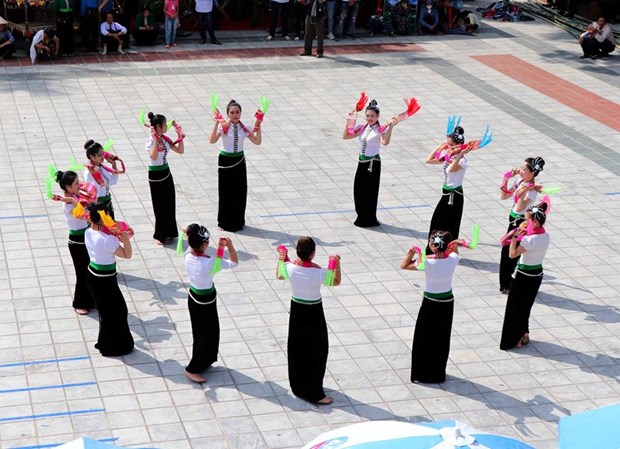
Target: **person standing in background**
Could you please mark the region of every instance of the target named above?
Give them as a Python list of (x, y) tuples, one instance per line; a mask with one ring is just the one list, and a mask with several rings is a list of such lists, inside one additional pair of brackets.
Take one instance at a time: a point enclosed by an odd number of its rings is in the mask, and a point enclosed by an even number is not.
[(56, 27), (61, 46), (59, 52), (62, 55), (73, 55), (74, 51), (74, 40), (73, 17), (72, 0), (55, 0), (53, 6), (56, 19)]
[(218, 5), (217, 0), (196, 0), (196, 12), (198, 16), (200, 34), (201, 38), (201, 44), (206, 44), (206, 28), (208, 28), (209, 35), (211, 44), (218, 45), (222, 45), (222, 43), (215, 37), (213, 19), (213, 8)]
[(289, 0), (270, 0), (271, 13), (271, 17), (269, 34), (266, 39), (268, 41), (272, 40), (275, 36), (276, 29), (278, 22), (279, 17), (282, 24), (282, 35), (285, 40), (291, 40), (288, 34), (289, 6), (290, 8)]

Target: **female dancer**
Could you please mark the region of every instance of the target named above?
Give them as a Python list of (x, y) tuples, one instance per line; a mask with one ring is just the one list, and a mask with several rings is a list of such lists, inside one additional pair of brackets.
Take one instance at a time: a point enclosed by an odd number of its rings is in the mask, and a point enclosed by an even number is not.
[[(209, 246), (210, 236), (208, 230), (203, 226), (196, 224), (190, 224), (185, 230), (191, 250), (185, 255), (185, 267), (190, 280), (190, 288), (188, 294), (188, 305), (192, 329), (193, 343), (192, 358), (185, 371), (186, 377), (195, 382), (202, 383), (208, 380), (199, 373), (210, 367), (217, 359), (219, 347), (220, 331), (216, 299), (216, 290), (210, 273), (216, 260), (204, 254)], [(231, 239), (220, 239), (220, 244), (228, 249), (231, 259), (221, 259), (221, 268), (235, 268), (238, 264), (238, 256)]]
[[(312, 262), (316, 254), (316, 246), (314, 240), (310, 237), (300, 237), (297, 243), (297, 253), (298, 259), (292, 263), (288, 261), (285, 249), (279, 249), (279, 261), (285, 261), (286, 273), (291, 282), (292, 294), (289, 321), (289, 332), (287, 345), (289, 382), (294, 395), (307, 401), (324, 405), (330, 404), (334, 398), (325, 395), (323, 384), (329, 348), (328, 332), (323, 309), (320, 288), (327, 271)], [(333, 255), (334, 264), (334, 286), (339, 285), (341, 280), (340, 256)], [(285, 278), (277, 270), (276, 277), (281, 280)]]
[(232, 232), (242, 230), (245, 224), (245, 212), (247, 200), (247, 172), (244, 154), (244, 143), (245, 137), (257, 146), (261, 144), (262, 137), (259, 119), (252, 130), (246, 128), (240, 120), (242, 110), (240, 104), (231, 99), (226, 108), (229, 123), (223, 123), (217, 120), (221, 117), (219, 110), (215, 110), (215, 123), (209, 141), (213, 145), (222, 137), (221, 149), (218, 161), (218, 191), (219, 195), (218, 218), (218, 225), (221, 230)]
[(365, 111), (366, 124), (351, 128), (350, 119), (354, 124), (357, 110), (350, 113), (343, 134), (342, 138), (346, 140), (359, 137), (360, 145), (359, 160), (354, 182), (354, 199), (357, 218), (354, 223), (357, 227), (374, 227), (380, 225), (376, 215), (380, 183), (381, 167), (380, 151), (381, 145), (387, 146), (390, 142), (393, 127), (399, 121), (394, 116), (386, 126), (380, 126), (379, 121), (380, 110), (376, 101), (372, 99)]
[(90, 216), (91, 226), (85, 233), (85, 243), (90, 259), (88, 268), (89, 274), (89, 284), (93, 296), (97, 304), (99, 313), (99, 331), (98, 340), (95, 346), (103, 356), (113, 357), (127, 355), (133, 350), (134, 342), (127, 323), (128, 310), (125, 300), (118, 286), (116, 267), (116, 257), (128, 259), (132, 257), (132, 249), (129, 232), (121, 232), (118, 237), (110, 234), (104, 224), (102, 216), (106, 215), (107, 205), (100, 203), (92, 203), (87, 208)]
[[(121, 160), (116, 156), (106, 152), (100, 144), (91, 139), (84, 144), (86, 155), (89, 161), (85, 166), (84, 181), (97, 187), (97, 201), (105, 205), (106, 211), (111, 218), (114, 218), (114, 211), (111, 199), (110, 187), (118, 184), (118, 175), (125, 170), (117, 170), (117, 162)], [(106, 160), (111, 163), (112, 167), (110, 168), (103, 165)]]
[[(412, 351), (412, 359), (411, 382), (432, 383), (440, 383), (446, 380), (446, 368), (449, 355), (454, 306), (454, 297), (452, 293), (452, 278), (460, 259), (458, 251), (459, 240), (452, 243), (452, 237), (449, 232), (435, 230), (428, 241), (432, 254), (425, 262), (425, 287), (422, 304), (419, 311), (414, 332)], [(413, 261), (414, 255), (419, 252), (419, 248), (411, 248), (405, 256), (401, 264), (401, 269), (418, 271), (420, 260)]]
[[(538, 193), (541, 189), (541, 186), (535, 184), (535, 178), (543, 169), (545, 162), (541, 157), (530, 158), (523, 162), (520, 168), (514, 168), (505, 174), (500, 188), (501, 192), (500, 199), (513, 198), (513, 206), (509, 215), (509, 223), (507, 233), (518, 227), (525, 219), (525, 212), (532, 207), (536, 200)], [(518, 260), (509, 258), (509, 247), (505, 245), (502, 249), (499, 272), (499, 290), (504, 294), (508, 294), (510, 289), (513, 274)], [(521, 177), (508, 188), (508, 183), (516, 174)]]
[(532, 228), (529, 233), (525, 226), (518, 227), (512, 235), (509, 248), (509, 256), (514, 259), (518, 259), (517, 271), (509, 292), (505, 312), (500, 345), (500, 349), (504, 350), (522, 347), (530, 342), (529, 331), (529, 317), (543, 278), (543, 269), (542, 264), (551, 239), (543, 226), (546, 220), (547, 203), (542, 203), (532, 208), (526, 215), (528, 221), (532, 222)]
[[(464, 156), (475, 147), (467, 148), (453, 155), (447, 161), (445, 158), (437, 159), (436, 155), (439, 148), (433, 150), (428, 156), (426, 160), (426, 164), (443, 164), (444, 180), (442, 191), (442, 195), (436, 207), (431, 220), (429, 232), (429, 240), (433, 230), (441, 229), (445, 230), (451, 234), (452, 238), (457, 239), (459, 235), (464, 203), (464, 196), (462, 184), (468, 165), (468, 161)], [(462, 145), (465, 141), (463, 127), (456, 126), (452, 134), (448, 135), (446, 144), (439, 146), (448, 150), (456, 145)], [(432, 253), (428, 245), (426, 250), (427, 254)]]
[[(54, 199), (63, 202), (63, 210), (69, 229), (68, 246), (75, 270), (76, 278), (76, 283), (74, 293), (73, 307), (78, 315), (85, 315), (91, 310), (96, 309), (96, 304), (87, 283), (88, 273), (88, 267), (90, 260), (85, 244), (85, 233), (88, 228), (88, 221), (81, 219), (76, 219), (72, 212), (81, 200), (81, 191), (86, 185), (80, 183), (78, 176), (75, 172), (71, 171), (63, 172), (59, 170), (56, 174), (56, 181), (64, 192), (64, 196), (54, 196)], [(92, 196), (89, 200), (95, 200)]]
[(148, 176), (151, 196), (155, 218), (155, 229), (153, 238), (157, 244), (163, 245), (178, 236), (177, 225), (175, 215), (176, 200), (175, 196), (174, 181), (167, 160), (170, 149), (179, 154), (184, 154), (184, 144), (183, 140), (185, 136), (179, 125), (173, 122), (178, 138), (174, 143), (165, 133), (168, 129), (165, 116), (148, 112), (152, 134), (146, 141), (145, 147), (149, 154)]

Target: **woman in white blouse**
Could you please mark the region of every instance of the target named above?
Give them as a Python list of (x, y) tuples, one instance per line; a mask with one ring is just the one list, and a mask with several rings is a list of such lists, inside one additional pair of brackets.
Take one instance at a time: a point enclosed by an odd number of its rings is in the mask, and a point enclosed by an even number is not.
[(550, 242), (550, 237), (543, 227), (546, 221), (547, 203), (541, 203), (531, 209), (526, 215), (527, 221), (531, 220), (533, 226), (528, 231), (528, 226), (523, 225), (513, 233), (509, 247), (509, 256), (518, 261), (516, 274), (509, 291), (506, 307), (500, 345), (500, 349), (504, 350), (522, 347), (530, 342), (529, 329), (529, 317), (543, 278), (543, 261)]
[(175, 124), (178, 140), (174, 143), (165, 133), (168, 129), (165, 116), (149, 112), (148, 116), (152, 130), (152, 134), (146, 141), (145, 147), (149, 155), (148, 178), (155, 219), (155, 227), (153, 238), (157, 244), (164, 245), (179, 235), (176, 221), (176, 200), (174, 182), (168, 163), (168, 155), (171, 150), (179, 154), (184, 154), (184, 135), (180, 127)]
[[(443, 164), (444, 180), (442, 190), (442, 195), (433, 213), (428, 234), (429, 238), (434, 230), (444, 230), (450, 232), (453, 239), (458, 239), (464, 204), (463, 181), (468, 165), (467, 158), (464, 156), (471, 151), (473, 147), (462, 150), (446, 160), (442, 157), (439, 161), (436, 157), (436, 150), (431, 151), (426, 160), (427, 164)], [(465, 140), (463, 127), (456, 126), (453, 133), (447, 136), (447, 145), (451, 147), (464, 144)], [(431, 253), (430, 249), (427, 245), (427, 254)]]
[[(536, 184), (536, 178), (543, 169), (545, 162), (541, 157), (529, 158), (525, 159), (519, 168), (514, 168), (505, 174), (500, 188), (501, 192), (500, 197), (503, 200), (509, 198), (513, 198), (513, 206), (509, 215), (509, 224), (507, 230), (507, 234), (518, 227), (525, 221), (525, 214), (535, 203), (539, 190), (543, 187)], [(499, 288), (501, 293), (508, 294), (511, 287), (513, 273), (517, 264), (517, 259), (511, 259), (509, 256), (509, 245), (502, 248), (499, 271)], [(507, 186), (511, 179), (517, 175), (520, 177), (512, 183), (511, 187)]]
[[(289, 328), (287, 347), (289, 381), (293, 395), (310, 402), (325, 405), (332, 403), (333, 398), (324, 394), (323, 383), (329, 349), (328, 332), (322, 304), (321, 287), (326, 275), (327, 270), (312, 262), (316, 254), (316, 245), (312, 237), (299, 237), (296, 250), (298, 258), (293, 262), (289, 262), (286, 254), (282, 249), (279, 253), (279, 260), (285, 261), (286, 270), (291, 284), (292, 296), (290, 305)], [(340, 285), (341, 278), (340, 257), (334, 254), (335, 264), (333, 286)], [(276, 270), (276, 277), (280, 280), (284, 279)]]
[[(450, 245), (452, 238), (449, 232), (437, 230), (433, 232), (429, 240), (429, 246), (432, 252), (425, 261), (425, 287), (423, 295), (423, 300), (416, 321), (412, 347), (412, 355), (411, 382), (432, 383), (440, 383), (446, 381), (446, 370), (450, 349), (450, 345), (454, 308), (454, 297), (452, 291), (452, 278), (460, 259), (457, 244)], [(401, 264), (401, 269), (417, 271), (421, 260), (412, 261), (416, 253), (412, 247), (405, 256)]]
[[(358, 137), (360, 143), (359, 160), (354, 182), (354, 199), (357, 218), (354, 223), (357, 227), (374, 227), (380, 225), (376, 215), (380, 183), (381, 169), (380, 149), (382, 144), (387, 146), (390, 142), (392, 130), (398, 119), (394, 116), (384, 127), (379, 124), (380, 109), (376, 101), (372, 99), (365, 111), (366, 124), (357, 126), (350, 130), (348, 123), (345, 127), (342, 138), (346, 140)], [(358, 113), (354, 110), (348, 117), (352, 118)]]
[(118, 286), (116, 266), (116, 257), (128, 259), (132, 257), (132, 248), (127, 231), (120, 233), (120, 238), (107, 233), (99, 212), (105, 212), (106, 206), (100, 203), (93, 203), (87, 207), (92, 225), (85, 233), (85, 243), (90, 259), (88, 268), (89, 274), (89, 286), (96, 302), (99, 313), (99, 331), (97, 343), (95, 347), (100, 351), (101, 355), (111, 357), (127, 355), (133, 350), (134, 341), (130, 331), (127, 319), (128, 311), (124, 297)]
[[(119, 177), (119, 172), (116, 165), (118, 157), (104, 151), (102, 145), (90, 139), (83, 145), (89, 162), (85, 165), (84, 178), (85, 182), (94, 185), (97, 189), (97, 201), (105, 205), (107, 213), (114, 219), (114, 211), (110, 188), (118, 183)], [(110, 162), (113, 167), (108, 167), (103, 164), (106, 160)]]
[(85, 234), (88, 227), (88, 222), (84, 219), (78, 219), (73, 216), (73, 211), (80, 201), (80, 181), (77, 173), (70, 171), (58, 171), (56, 174), (56, 181), (64, 192), (64, 196), (58, 199), (63, 202), (63, 212), (69, 228), (68, 246), (75, 270), (76, 282), (74, 293), (73, 307), (78, 315), (85, 315), (91, 310), (96, 309), (96, 304), (91, 292), (88, 287), (88, 267), (90, 260), (85, 244)]
[(218, 215), (218, 225), (221, 230), (232, 232), (242, 230), (245, 224), (245, 212), (247, 200), (247, 172), (244, 151), (244, 142), (246, 138), (257, 146), (261, 144), (262, 136), (260, 126), (256, 126), (252, 129), (246, 127), (241, 121), (241, 105), (232, 99), (225, 108), (229, 120), (223, 127), (218, 121), (219, 111), (215, 111), (215, 121), (209, 142), (214, 145), (221, 137), (222, 141), (218, 164), (218, 192), (219, 196)]
[[(216, 290), (210, 273), (217, 258), (207, 256), (206, 252), (209, 246), (210, 236), (208, 230), (203, 226), (196, 224), (190, 224), (185, 231), (188, 238), (190, 249), (185, 256), (185, 266), (190, 282), (190, 287), (188, 293), (188, 307), (191, 321), (193, 341), (192, 358), (185, 371), (185, 375), (191, 380), (198, 383), (205, 383), (207, 379), (200, 374), (211, 366), (217, 359), (219, 349), (220, 329), (216, 298)], [(237, 267), (238, 263), (237, 253), (230, 239), (225, 239), (230, 259), (221, 259), (221, 269), (228, 269)]]

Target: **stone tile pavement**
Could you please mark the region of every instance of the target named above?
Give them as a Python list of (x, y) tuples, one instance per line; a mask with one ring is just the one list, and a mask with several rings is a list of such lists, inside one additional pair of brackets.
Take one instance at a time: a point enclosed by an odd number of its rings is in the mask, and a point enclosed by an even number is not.
[[(605, 61), (579, 61), (577, 44), (568, 35), (544, 23), (485, 23), (478, 38), (448, 36), (358, 40), (363, 44), (418, 44), (423, 51), (331, 52), (322, 61), (286, 55), (214, 58), (198, 56), (193, 59), (0, 67), (0, 152), (6, 164), (0, 182), (0, 442), (1, 448), (44, 448), (85, 435), (127, 446), (185, 449), (298, 448), (322, 431), (368, 419), (426, 420), (459, 419), (485, 430), (524, 439), (539, 449), (556, 448), (559, 417), (620, 401), (620, 324), (617, 220), (620, 212), (618, 132), (475, 60), (472, 56), (510, 54), (618, 104), (620, 100), (618, 56)], [(186, 304), (186, 275), (173, 247), (156, 247), (150, 238), (153, 224), (146, 175), (145, 133), (135, 119), (141, 106), (179, 121), (187, 132), (186, 155), (170, 158), (177, 189), (177, 221), (182, 225), (201, 221), (217, 236), (217, 148), (207, 143), (210, 127), (209, 92), (240, 101), (248, 121), (262, 93), (272, 100), (260, 148), (249, 147), (247, 229), (232, 236), (240, 252), (240, 268), (217, 275), (222, 335), (219, 360), (203, 387), (188, 382), (182, 374), (191, 350), (191, 331)], [(49, 162), (65, 168), (71, 155), (83, 160), (82, 144), (88, 137), (103, 142), (111, 138), (129, 170), (114, 191), (117, 213), (136, 229), (134, 258), (119, 263), (120, 283), (128, 305), (137, 350), (122, 359), (102, 358), (93, 347), (98, 328), (96, 314), (78, 318), (70, 308), (73, 275), (60, 206), (45, 199), (42, 183)], [(446, 117), (460, 113), (468, 137), (478, 137), (488, 122), (495, 129), (493, 145), (472, 155), (465, 185), (464, 235), (477, 222), (482, 229), (479, 249), (466, 253), (455, 277), (456, 308), (447, 383), (429, 386), (409, 383), (410, 348), (423, 282), (422, 275), (398, 270), (405, 248), (424, 239), (442, 178), (439, 171), (422, 163), (427, 152), (443, 139)], [(545, 278), (532, 317), (532, 344), (519, 351), (502, 352), (498, 348), (505, 298), (497, 293), (498, 238), (504, 233), (508, 204), (498, 200), (497, 186), (503, 172), (527, 156), (542, 155), (548, 163), (539, 179), (546, 185), (563, 187), (548, 221), (553, 243), (545, 263)], [(335, 404), (319, 408), (292, 397), (287, 383), (286, 350), (289, 289), (273, 277), (277, 244), (292, 245), (301, 234), (315, 235), (320, 245), (318, 260), (337, 252), (343, 259), (344, 285), (323, 291), (330, 336), (330, 354), (325, 382)], [(424, 108), (416, 117), (396, 126), (391, 145), (384, 150), (379, 219), (385, 224), (375, 231), (353, 228), (352, 181), (356, 163), (356, 143), (339, 139), (345, 117), (361, 89), (380, 102), (384, 118), (402, 110), (402, 96), (415, 95)], [(233, 48), (300, 48), (298, 43), (270, 43), (249, 39)]]

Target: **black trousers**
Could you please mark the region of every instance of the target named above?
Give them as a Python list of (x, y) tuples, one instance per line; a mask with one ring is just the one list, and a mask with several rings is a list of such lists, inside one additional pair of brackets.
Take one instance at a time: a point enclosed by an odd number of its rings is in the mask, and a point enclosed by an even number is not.
[(75, 50), (74, 47), (73, 12), (59, 12), (56, 18), (57, 33), (60, 43), (59, 53), (63, 55), (66, 54), (73, 54)]
[(12, 42), (11, 44), (5, 46), (1, 48), (0, 49), (0, 58), (6, 58), (10, 57), (14, 52), (15, 54), (15, 46)]
[(81, 20), (81, 37), (83, 50), (87, 52), (95, 52), (97, 51), (99, 35), (100, 35), (99, 28), (99, 15), (98, 11), (95, 7), (94, 9), (87, 9), (86, 14)]
[(311, 54), (312, 50), (312, 45), (315, 33), (317, 37), (317, 54), (323, 54), (324, 50), (324, 45), (325, 17), (316, 17), (316, 23), (313, 24), (310, 16), (306, 16), (305, 27), (306, 31), (304, 39), (304, 52), (310, 54)]
[(187, 372), (195, 374), (202, 372), (211, 366), (217, 359), (219, 348), (220, 333), (219, 318), (217, 309), (216, 292), (214, 287), (211, 293), (203, 295), (199, 295), (190, 290), (188, 297), (188, 307), (191, 321), (193, 341), (192, 358), (189, 364), (186, 368)]
[(585, 56), (590, 56), (597, 55), (608, 54), (614, 51), (615, 47), (609, 40), (606, 40), (601, 43), (595, 38), (591, 38), (587, 37), (583, 39), (581, 45), (582, 49)]
[[(119, 46), (119, 40), (116, 38), (109, 35), (102, 35), (102, 43), (106, 45), (107, 45), (107, 50), (109, 51), (113, 51), (118, 50)], [(121, 41), (120, 43), (122, 48), (122, 43), (124, 38), (121, 35)], [(114, 33), (109, 33), (112, 34)]]
[(275, 36), (275, 32), (278, 22), (278, 17), (279, 15), (282, 25), (282, 36), (288, 36), (289, 7), (289, 3), (279, 3), (271, 0), (271, 19), (270, 26), (269, 35), (273, 37)]
[(136, 44), (140, 46), (145, 45), (153, 45), (159, 33), (159, 29), (156, 25), (153, 30), (140, 30), (137, 28), (135, 28), (132, 34)]
[(211, 43), (215, 43), (217, 40), (214, 33), (213, 12), (204, 13), (202, 12), (197, 12), (197, 14), (199, 25), (200, 36), (202, 41), (206, 41), (206, 30), (208, 29), (210, 40)]

